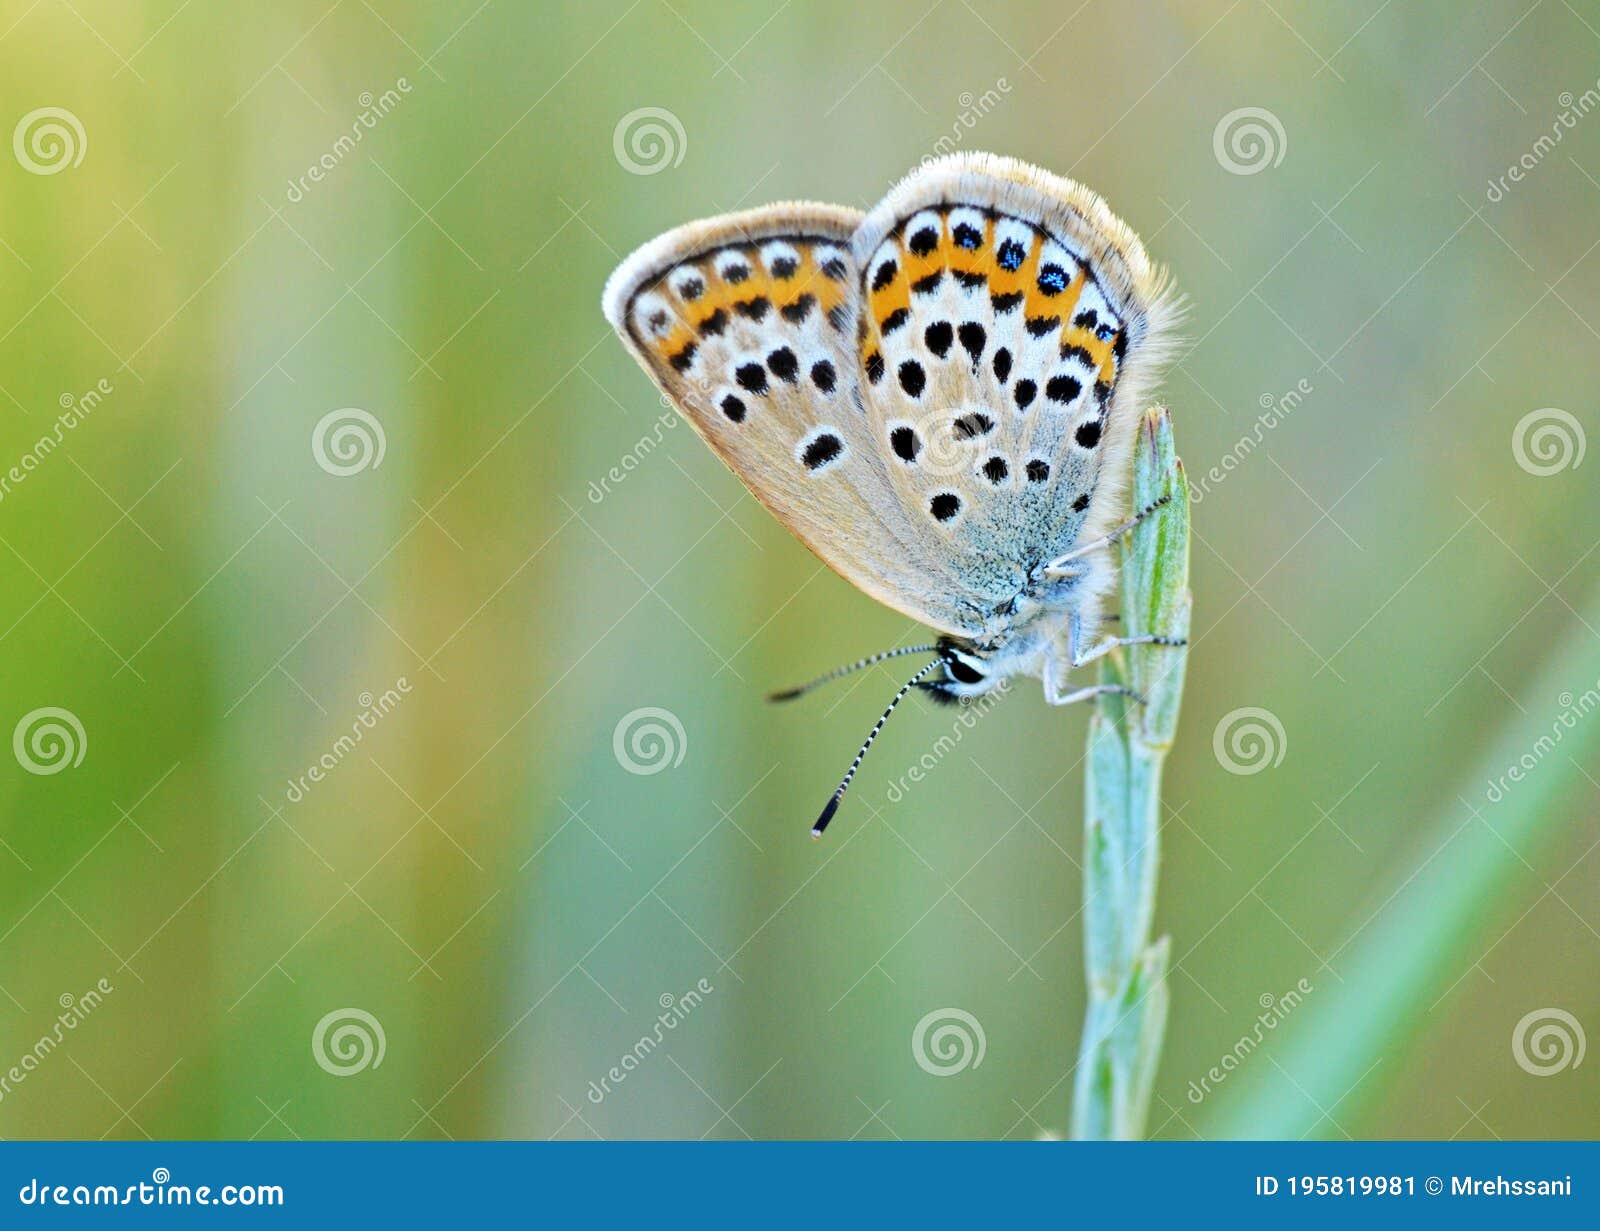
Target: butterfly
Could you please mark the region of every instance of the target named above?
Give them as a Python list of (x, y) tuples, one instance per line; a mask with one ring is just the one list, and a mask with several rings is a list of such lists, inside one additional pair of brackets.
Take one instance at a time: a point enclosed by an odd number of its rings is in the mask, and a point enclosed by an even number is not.
[(934, 159), (904, 178), (869, 212), (816, 203), (784, 203), (690, 223), (648, 242), (625, 260), (605, 285), (602, 309), (623, 342), (678, 411), (769, 511), (831, 568), (871, 597), (938, 632), (935, 642), (877, 653), (772, 698), (790, 700), (831, 679), (897, 656), (933, 655), (900, 689), (871, 732), (811, 832), (820, 837), (884, 722), (914, 686), (943, 701), (969, 701), (1018, 676), (1040, 678), (1048, 702), (1063, 705), (1124, 687), (1103, 684), (1073, 687), (1068, 674), (1121, 644), (1183, 642), (1155, 635), (1096, 639), (1115, 571), (1108, 548), (1157, 507), (1127, 510), (1126, 477), (1139, 412), (1170, 352), (1180, 307), (1166, 272), (1151, 263), (1138, 236), (1088, 188), (1019, 161), (983, 153)]

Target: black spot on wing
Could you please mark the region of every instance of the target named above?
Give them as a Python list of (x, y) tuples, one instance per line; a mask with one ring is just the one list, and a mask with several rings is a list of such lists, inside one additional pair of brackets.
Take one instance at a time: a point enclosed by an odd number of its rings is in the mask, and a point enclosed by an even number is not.
[(830, 433), (823, 433), (811, 440), (804, 449), (801, 460), (807, 468), (814, 471), (839, 457), (843, 450), (843, 445), (838, 437)]
[(952, 433), (957, 440), (966, 440), (985, 435), (992, 431), (995, 425), (993, 419), (981, 412), (970, 412), (952, 421)]
[(803, 322), (816, 304), (816, 298), (813, 294), (805, 293), (793, 302), (782, 307), (780, 311), (785, 320), (792, 324), (799, 324)]
[(971, 358), (974, 373), (981, 359), (986, 342), (986, 333), (981, 324), (969, 321), (961, 324), (956, 331), (958, 339)]
[(767, 365), (774, 375), (788, 383), (796, 383), (799, 363), (795, 354), (789, 347), (778, 347), (767, 356)]
[(1047, 382), (1045, 392), (1050, 400), (1060, 404), (1070, 403), (1078, 397), (1082, 390), (1081, 383), (1070, 375), (1055, 375)]
[(1061, 266), (1052, 263), (1044, 266), (1040, 269), (1037, 280), (1038, 289), (1048, 297), (1061, 293), (1069, 283), (1069, 278), (1066, 271)]
[(670, 357), (670, 363), (673, 368), (680, 373), (686, 372), (692, 366), (697, 350), (697, 344), (691, 340), (684, 345), (682, 349)]

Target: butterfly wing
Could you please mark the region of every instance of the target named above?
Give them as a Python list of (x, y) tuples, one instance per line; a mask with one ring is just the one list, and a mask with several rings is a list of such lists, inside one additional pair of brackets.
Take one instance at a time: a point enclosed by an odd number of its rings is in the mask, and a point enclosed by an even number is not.
[(671, 231), (633, 254), (613, 275), (603, 296), (606, 315), (645, 370), (753, 494), (827, 564), (870, 596), (937, 630), (991, 643), (1048, 602), (1042, 566), (1115, 522), (1137, 413), (1169, 344), (1175, 304), (1136, 236), (1089, 189), (1012, 160), (965, 154), (938, 160), (909, 176), (869, 215), (825, 205), (791, 204), (726, 216)]
[(851, 243), (862, 277), (862, 319), (858, 348), (869, 431), (886, 457), (897, 500), (939, 570), (923, 583), (948, 604), (939, 620), (981, 640), (1002, 633), (1018, 619), (1029, 594), (1039, 597), (1041, 566), (1114, 524), (1123, 506), (1122, 478), (1138, 412), (1169, 346), (1175, 303), (1135, 234), (1089, 189), (1015, 161), (984, 154), (938, 159), (907, 178), (862, 222)]
[(661, 236), (629, 257), (608, 281), (603, 300), (605, 314), (635, 357), (690, 424), (767, 508), (828, 565), (867, 594), (925, 624), (958, 634), (926, 597), (937, 562), (927, 554), (939, 547), (908, 520), (893, 491), (886, 460), (868, 433), (856, 351), (861, 281), (850, 241), (862, 219), (857, 211), (821, 205), (786, 204), (691, 224)]

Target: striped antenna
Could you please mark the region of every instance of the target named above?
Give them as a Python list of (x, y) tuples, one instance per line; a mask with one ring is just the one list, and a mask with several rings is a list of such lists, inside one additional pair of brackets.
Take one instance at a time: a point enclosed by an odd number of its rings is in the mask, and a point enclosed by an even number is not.
[(875, 654), (834, 670), (802, 685), (769, 693), (767, 698), (768, 702), (782, 702), (799, 698), (825, 683), (889, 659), (915, 654), (937, 652), (937, 645), (924, 645), (895, 649)]
[(943, 658), (937, 658), (919, 669), (899, 690), (869, 734), (839, 786), (824, 809), (811, 831), (813, 838), (819, 838), (835, 814), (844, 795), (868, 750), (898, 704), (918, 681), (931, 670), (942, 662)]

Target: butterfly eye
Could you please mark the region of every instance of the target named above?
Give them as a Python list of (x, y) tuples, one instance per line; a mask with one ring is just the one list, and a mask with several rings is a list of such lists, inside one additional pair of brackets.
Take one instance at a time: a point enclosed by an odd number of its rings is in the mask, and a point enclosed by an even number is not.
[(986, 678), (983, 674), (952, 654), (945, 661), (946, 670), (953, 679), (960, 683), (969, 685), (981, 683)]

